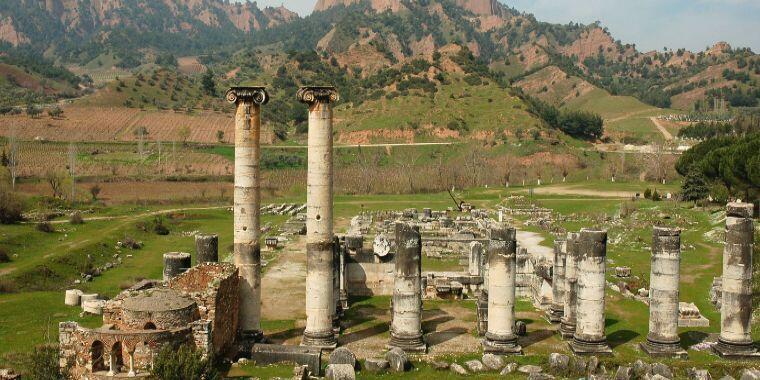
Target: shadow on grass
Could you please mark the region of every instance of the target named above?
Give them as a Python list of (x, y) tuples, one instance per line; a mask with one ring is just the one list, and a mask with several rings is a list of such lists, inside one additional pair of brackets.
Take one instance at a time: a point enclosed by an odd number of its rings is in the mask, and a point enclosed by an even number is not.
[(547, 329), (541, 329), (533, 331), (528, 331), (526, 335), (518, 338), (518, 343), (524, 348), (529, 347), (535, 344), (539, 343), (556, 335), (556, 331)]
[(468, 333), (467, 329), (460, 327), (454, 327), (441, 331), (436, 331), (429, 333), (425, 335), (425, 340), (429, 347), (432, 347), (444, 343), (457, 337)]
[(629, 342), (634, 339), (641, 335), (636, 332), (629, 330), (618, 330), (608, 335), (608, 342), (612, 349)]
[(304, 330), (303, 328), (294, 328), (286, 330), (277, 332), (272, 334), (267, 334), (266, 338), (270, 343), (281, 344), (291, 339), (298, 337), (302, 335)]
[(382, 334), (389, 331), (389, 323), (379, 323), (381, 324), (376, 324), (367, 328), (346, 334), (339, 337), (339, 341), (341, 345), (345, 345), (361, 340), (374, 336)]

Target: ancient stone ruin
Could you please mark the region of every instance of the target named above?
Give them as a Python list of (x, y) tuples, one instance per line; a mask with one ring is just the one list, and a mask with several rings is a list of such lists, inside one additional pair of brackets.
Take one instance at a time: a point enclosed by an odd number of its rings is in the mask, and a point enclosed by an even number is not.
[[(522, 297), (544, 312), (575, 355), (608, 355), (613, 353), (605, 335), (605, 290), (609, 287), (626, 295), (626, 285), (607, 283), (607, 230), (586, 228), (576, 232), (556, 232), (554, 250), (521, 246), (516, 229), (511, 225), (509, 216), (521, 213), (542, 214), (536, 224), (550, 225), (545, 210), (503, 208), (488, 210), (462, 204), (459, 209), (436, 210), (364, 211), (352, 219), (346, 235), (335, 235), (333, 221), (333, 158), (332, 107), (339, 95), (333, 87), (302, 87), (296, 96), (309, 107), (307, 203), (261, 206), (260, 144), (261, 108), (269, 98), (263, 87), (234, 87), (227, 94), (227, 99), (236, 105), (235, 122), (234, 265), (218, 263), (218, 235), (196, 235), (196, 266), (188, 253), (165, 253), (163, 280), (144, 280), (109, 301), (71, 289), (65, 296), (66, 305), (81, 305), (87, 312), (103, 315), (103, 326), (92, 330), (67, 321), (60, 324), (61, 364), (80, 377), (148, 376), (153, 358), (165, 343), (189, 342), (205, 353), (230, 358), (253, 358), (258, 364), (296, 362), (299, 376), (320, 375), (323, 355), (339, 346), (341, 316), (351, 308), (351, 297), (387, 295), (392, 299), (387, 351), (366, 362), (369, 369), (408, 370), (410, 353), (426, 354), (428, 348), (422, 323), (423, 299), (442, 299), (476, 303), (477, 320), (472, 323), (482, 337), (482, 348), (489, 358), (450, 366), (457, 373), (479, 372), (482, 367), (535, 374), (541, 372), (530, 366), (508, 367), (500, 356), (522, 354), (521, 336), (533, 333), (515, 318), (515, 303)], [(282, 232), (296, 239), (305, 229), (306, 256), (305, 305), (306, 320), (300, 346), (267, 345), (261, 329), (261, 213), (291, 215)], [(757, 357), (750, 334), (753, 229), (752, 204), (730, 203), (727, 210), (723, 273), (718, 291), (721, 308), (721, 334), (713, 350), (724, 358)], [(649, 331), (641, 351), (653, 356), (685, 357), (676, 328), (683, 323), (702, 323), (698, 308), (679, 302), (681, 231), (654, 226), (651, 262), (651, 288), (633, 296), (649, 305)], [(356, 358), (347, 349), (337, 349), (331, 357), (327, 373), (352, 379)], [(467, 269), (460, 271), (427, 271), (422, 260), (455, 259)], [(615, 267), (609, 274), (620, 280), (631, 277), (631, 268)], [(567, 367), (568, 357), (557, 354), (549, 362)], [(264, 240), (271, 250), (279, 244), (278, 237)]]

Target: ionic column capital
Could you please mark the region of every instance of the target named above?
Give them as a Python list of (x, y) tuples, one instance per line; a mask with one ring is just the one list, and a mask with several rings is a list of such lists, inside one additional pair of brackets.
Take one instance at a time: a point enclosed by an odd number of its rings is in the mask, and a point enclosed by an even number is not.
[(317, 103), (331, 103), (339, 101), (339, 95), (336, 88), (332, 86), (306, 86), (299, 89), (296, 95), (299, 101), (311, 105)]
[(267, 103), (269, 99), (269, 96), (265, 87), (254, 86), (256, 87), (233, 87), (228, 90), (225, 97), (228, 102), (237, 104), (238, 102), (253, 103), (259, 105), (263, 105)]

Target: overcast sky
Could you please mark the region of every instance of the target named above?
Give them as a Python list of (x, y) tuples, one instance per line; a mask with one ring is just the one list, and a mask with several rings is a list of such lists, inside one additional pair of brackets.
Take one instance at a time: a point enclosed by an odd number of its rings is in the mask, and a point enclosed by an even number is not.
[[(667, 47), (672, 49), (683, 47), (692, 50), (699, 51), (718, 41), (726, 41), (735, 47), (751, 47), (756, 53), (760, 51), (760, 0), (498, 0), (518, 10), (535, 14), (538, 20), (559, 23), (575, 22), (586, 23), (601, 21), (603, 25), (609, 28), (613, 36), (625, 43), (636, 43), (639, 50), (646, 51)], [(309, 14), (317, 0), (257, 0), (260, 6), (277, 6), (282, 5), (302, 15)]]

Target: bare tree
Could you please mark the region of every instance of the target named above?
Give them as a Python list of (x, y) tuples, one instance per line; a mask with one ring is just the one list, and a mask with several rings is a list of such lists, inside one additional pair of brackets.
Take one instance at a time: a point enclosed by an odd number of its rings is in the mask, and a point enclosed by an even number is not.
[(369, 194), (372, 189), (377, 171), (381, 158), (380, 154), (376, 152), (371, 154), (365, 149), (363, 150), (361, 146), (358, 146), (357, 159), (358, 167), (361, 173), (361, 182), (364, 186), (364, 193)]
[(46, 173), (46, 177), (45, 178), (49, 185), (50, 185), (53, 197), (58, 198), (62, 197), (63, 191), (63, 185), (65, 178), (61, 173), (56, 171), (50, 168)]
[(15, 190), (16, 178), (17, 180), (21, 160), (20, 153), (20, 144), (17, 139), (15, 128), (12, 128), (9, 135), (8, 140), (9, 149), (7, 160), (8, 158), (8, 165), (7, 165), (11, 179), (12, 189)]
[(71, 202), (75, 201), (76, 191), (75, 187), (76, 181), (75, 182), (76, 173), (77, 149), (75, 143), (71, 142), (68, 148), (68, 168), (69, 174), (71, 178)]
[(402, 175), (405, 176), (410, 194), (415, 192), (414, 178), (415, 176), (415, 166), (421, 155), (414, 147), (410, 147), (407, 149), (400, 149), (396, 157), (396, 164), (399, 168)]

